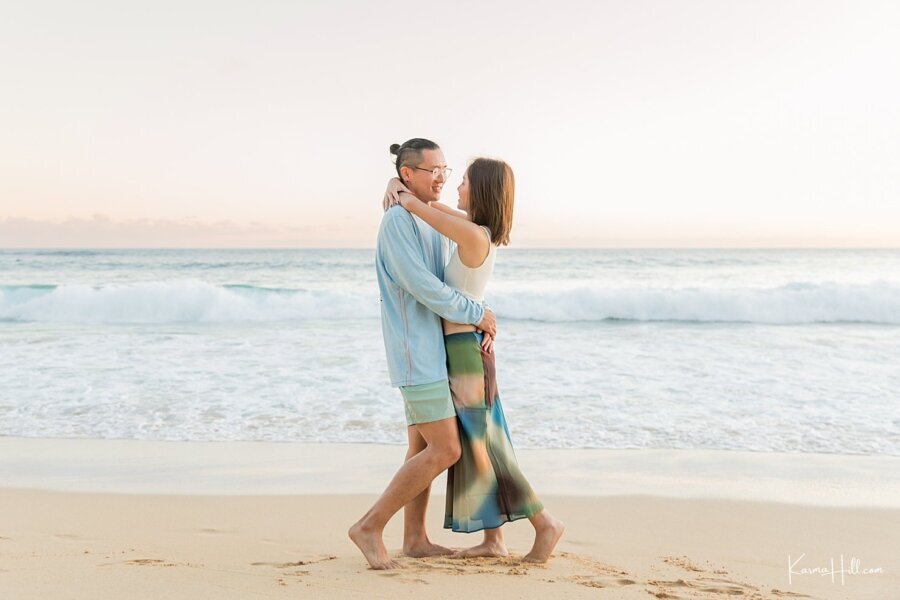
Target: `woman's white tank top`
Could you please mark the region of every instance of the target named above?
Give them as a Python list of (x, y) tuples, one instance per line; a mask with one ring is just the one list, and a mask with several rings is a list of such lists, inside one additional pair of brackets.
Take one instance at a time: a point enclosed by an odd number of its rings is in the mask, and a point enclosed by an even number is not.
[(480, 266), (472, 268), (465, 266), (460, 259), (458, 253), (458, 246), (454, 250), (444, 271), (444, 282), (471, 300), (478, 302), (484, 302), (484, 292), (493, 270), (497, 246), (491, 242), (491, 233), (487, 227), (481, 226), (486, 233), (490, 246), (488, 255)]

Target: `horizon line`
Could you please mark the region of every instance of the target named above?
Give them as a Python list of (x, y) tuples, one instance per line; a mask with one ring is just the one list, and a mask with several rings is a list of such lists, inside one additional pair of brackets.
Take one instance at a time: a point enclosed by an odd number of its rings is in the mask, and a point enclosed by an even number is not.
[[(603, 246), (599, 245), (577, 246), (527, 246), (503, 247), (504, 250), (666, 250), (860, 250), (891, 250), (900, 251), (900, 246), (729, 246)], [(130, 250), (285, 250), (376, 250), (375, 246), (226, 246), (14, 246), (8, 247), (0, 246), (0, 251), (57, 250), (61, 251)]]

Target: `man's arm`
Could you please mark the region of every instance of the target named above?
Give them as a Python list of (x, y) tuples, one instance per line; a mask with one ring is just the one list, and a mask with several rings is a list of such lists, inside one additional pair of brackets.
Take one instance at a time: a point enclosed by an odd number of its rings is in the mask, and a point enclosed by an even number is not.
[(445, 284), (428, 269), (420, 258), (421, 249), (411, 214), (408, 218), (398, 215), (385, 223), (383, 233), (386, 237), (382, 244), (382, 257), (386, 268), (395, 282), (433, 312), (451, 322), (477, 325), (486, 330), (495, 332), (495, 320), (492, 313), (485, 315), (485, 310), (480, 304), (469, 299)]

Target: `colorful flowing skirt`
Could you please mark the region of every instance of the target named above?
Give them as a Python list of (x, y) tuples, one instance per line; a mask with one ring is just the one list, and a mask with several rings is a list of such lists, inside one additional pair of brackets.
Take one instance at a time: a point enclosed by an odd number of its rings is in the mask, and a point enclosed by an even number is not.
[(484, 353), (481, 347), (482, 335), (474, 332), (462, 332), (445, 335), (445, 340), (450, 388), (458, 420), (462, 450), (461, 458), (448, 471), (444, 527), (457, 532), (471, 532), (499, 527), (506, 522), (529, 517), (541, 511), (543, 506), (522, 473), (517, 462), (497, 389), (494, 353)]

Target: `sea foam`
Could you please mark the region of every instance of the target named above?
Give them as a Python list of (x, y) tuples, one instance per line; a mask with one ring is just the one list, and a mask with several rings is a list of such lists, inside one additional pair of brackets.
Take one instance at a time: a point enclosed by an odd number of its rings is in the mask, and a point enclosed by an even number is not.
[[(900, 285), (884, 282), (864, 284), (796, 283), (769, 288), (755, 287), (719, 288), (608, 287), (592, 284), (557, 290), (499, 287), (486, 301), (500, 318), (551, 322), (620, 320), (627, 321), (743, 322), (776, 324), (853, 323), (900, 324)], [(372, 319), (380, 317), (378, 291), (350, 291), (268, 288), (243, 285), (217, 285), (195, 280), (171, 280), (95, 286), (77, 284), (53, 285), (0, 286), (0, 321), (91, 323), (146, 323), (280, 321)]]

